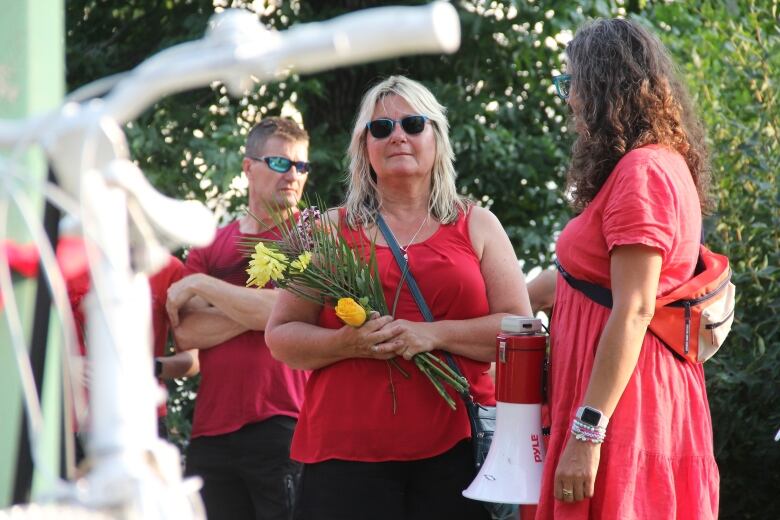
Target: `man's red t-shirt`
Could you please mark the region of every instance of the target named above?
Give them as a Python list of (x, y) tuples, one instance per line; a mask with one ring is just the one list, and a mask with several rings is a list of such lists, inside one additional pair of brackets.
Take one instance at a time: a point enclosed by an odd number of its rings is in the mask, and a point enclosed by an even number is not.
[[(263, 331), (247, 331), (213, 347), (199, 351), (201, 379), (196, 401), (191, 438), (219, 435), (235, 431), (248, 424), (259, 422), (276, 415), (289, 416), (297, 419), (303, 399), (307, 372), (292, 369), (273, 358), (265, 342)], [(259, 235), (241, 234), (238, 220), (219, 229), (214, 241), (209, 247), (192, 249), (186, 261), (185, 274), (203, 273), (244, 288), (247, 280), (248, 256), (241, 251), (240, 241), (258, 238), (269, 238), (275, 236), (273, 230)]]

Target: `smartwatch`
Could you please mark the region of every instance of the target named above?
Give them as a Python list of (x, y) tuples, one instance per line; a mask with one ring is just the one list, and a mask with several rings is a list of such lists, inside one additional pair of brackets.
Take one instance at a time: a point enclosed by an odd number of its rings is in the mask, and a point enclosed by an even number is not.
[(155, 377), (159, 378), (161, 376), (163, 368), (163, 364), (161, 360), (156, 358), (154, 360), (154, 373)]
[(587, 406), (581, 406), (576, 413), (576, 418), (583, 423), (589, 426), (602, 428), (606, 428), (609, 421), (609, 419), (604, 413), (597, 409)]

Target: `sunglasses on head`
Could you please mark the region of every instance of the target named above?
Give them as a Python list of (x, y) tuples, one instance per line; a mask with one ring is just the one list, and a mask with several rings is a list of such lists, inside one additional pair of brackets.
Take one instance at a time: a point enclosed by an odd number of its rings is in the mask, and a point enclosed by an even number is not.
[(374, 138), (381, 139), (388, 137), (394, 130), (396, 123), (399, 123), (406, 134), (411, 135), (415, 135), (421, 133), (424, 129), (428, 117), (421, 115), (407, 116), (399, 120), (395, 120), (387, 118), (379, 118), (367, 123), (366, 127)]
[(553, 77), (553, 82), (555, 86), (557, 95), (565, 102), (568, 98), (570, 93), (571, 81), (571, 76), (568, 74), (561, 74)]
[(278, 156), (265, 156), (259, 157), (248, 155), (246, 157), (253, 160), (265, 162), (270, 169), (276, 173), (283, 174), (289, 171), (294, 165), (298, 173), (302, 175), (310, 172), (310, 163), (302, 161), (293, 161), (289, 158)]

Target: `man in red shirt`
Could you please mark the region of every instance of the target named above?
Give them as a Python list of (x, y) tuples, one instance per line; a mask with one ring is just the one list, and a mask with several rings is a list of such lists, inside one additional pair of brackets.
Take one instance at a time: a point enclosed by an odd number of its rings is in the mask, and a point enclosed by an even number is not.
[(308, 171), (308, 134), (290, 119), (267, 118), (255, 126), (248, 135), (242, 167), (248, 181), (248, 208), (258, 220), (248, 214), (219, 229), (213, 243), (209, 247), (191, 250), (186, 260), (185, 277), (169, 289), (167, 305), (178, 349), (199, 349), (201, 380), (195, 406), (191, 441), (187, 456), (187, 473), (202, 476), (204, 483), (202, 494), (209, 519), (291, 519), (300, 466), (289, 459), (289, 447), (302, 402), (307, 373), (290, 368), (274, 359), (265, 343), (264, 330), (277, 294), (272, 287), (258, 289), (246, 287), (248, 260), (240, 245), (243, 241), (278, 236), (272, 213), (295, 209), (303, 191)]

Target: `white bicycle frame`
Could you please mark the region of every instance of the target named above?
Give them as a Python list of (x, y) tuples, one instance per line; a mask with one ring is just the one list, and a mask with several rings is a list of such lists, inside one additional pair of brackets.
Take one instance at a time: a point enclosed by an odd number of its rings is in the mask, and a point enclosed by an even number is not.
[[(234, 95), (242, 94), (255, 82), (277, 81), (291, 72), (305, 73), (406, 54), (454, 52), (460, 44), (459, 20), (453, 7), (446, 2), (437, 2), (423, 7), (388, 7), (361, 11), (325, 22), (300, 25), (283, 32), (265, 30), (251, 12), (230, 9), (214, 16), (204, 37), (160, 52), (120, 78), (106, 97), (82, 102), (69, 101), (52, 113), (20, 121), (0, 121), (0, 148), (12, 149), (11, 164), (30, 146), (41, 145), (52, 164), (59, 186), (46, 185), (45, 192), (50, 201), (80, 218), (87, 247), (93, 288), (86, 300), (88, 358), (93, 370), (89, 383), (90, 419), (87, 452), (93, 468), (76, 483), (64, 483), (55, 493), (58, 500), (90, 508), (122, 511), (123, 517), (180, 519), (197, 518), (203, 514), (190, 503), (199, 486), (195, 480), (182, 481), (178, 450), (157, 437), (155, 407), (160, 394), (152, 373), (149, 291), (144, 273), (153, 273), (167, 260), (168, 250), (184, 245), (204, 246), (211, 242), (215, 229), (213, 215), (200, 203), (170, 199), (156, 192), (130, 158), (122, 126), (166, 94), (222, 81)], [(69, 315), (61, 276), (57, 273), (50, 244), (46, 243), (38, 222), (34, 233), (60, 313), (68, 324)], [(0, 190), (0, 228), (5, 226), (4, 213), (12, 202), (22, 209), (16, 183), (25, 182), (8, 168), (0, 178), (8, 189)], [(7, 258), (0, 259), (0, 293), (12, 295)], [(27, 350), (19, 333), (13, 339), (17, 355)], [(28, 400), (27, 411), (33, 426), (38, 418)], [(14, 302), (6, 301), (9, 320), (14, 320)]]

